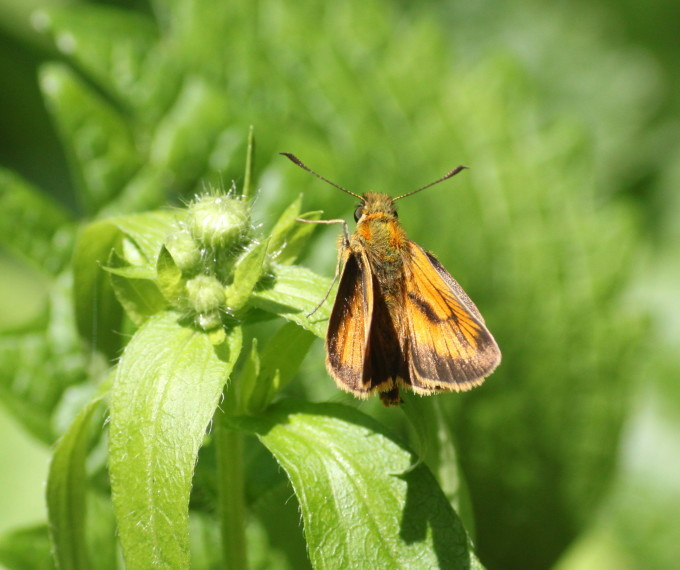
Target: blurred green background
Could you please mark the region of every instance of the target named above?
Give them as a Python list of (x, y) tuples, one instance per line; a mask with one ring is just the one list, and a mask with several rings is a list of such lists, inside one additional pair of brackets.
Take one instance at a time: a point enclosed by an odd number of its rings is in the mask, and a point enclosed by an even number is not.
[[(105, 196), (94, 206), (82, 197), (97, 178), (130, 180), (145, 168), (175, 167), (159, 184), (168, 200), (200, 190), (205, 179), (228, 184), (241, 175), (244, 132), (253, 123), (258, 141), (258, 215), (265, 226), (301, 190), (309, 209), (323, 208), (327, 217), (350, 217), (354, 202), (275, 157), (278, 151), (293, 152), (330, 179), (357, 192), (373, 189), (397, 194), (422, 186), (461, 162), (472, 167), (456, 179), (400, 204), (400, 217), (411, 237), (437, 254), (479, 305), (504, 352), (504, 364), (482, 389), (466, 396), (445, 396), (474, 500), (481, 557), (490, 567), (629, 568), (673, 568), (680, 555), (677, 537), (680, 508), (680, 197), (680, 43), (677, 39), (680, 5), (672, 0), (571, 2), (419, 2), (375, 0), (342, 3), (257, 1), (253, 2), (110, 2), (108, 6), (138, 14), (156, 26), (171, 73), (186, 91), (156, 70), (160, 94), (111, 84), (95, 74), (64, 28), (109, 32), (87, 9), (95, 2), (0, 0), (0, 164), (53, 198), (79, 220), (126, 207)], [(57, 61), (72, 67), (85, 86), (129, 122), (140, 157), (113, 157), (109, 170), (83, 169), (91, 153), (73, 133), (75, 120), (51, 93), (51, 115), (40, 90), (50, 92), (63, 68), (45, 72), (41, 65)], [(50, 448), (32, 440), (12, 417), (2, 415), (0, 531), (44, 520), (43, 486)], [(48, 277), (4, 248), (0, 252), (0, 330), (6, 334), (41, 328), (47, 304)], [(336, 231), (321, 230), (303, 262), (328, 276), (333, 272)], [(304, 367), (310, 397), (332, 397), (319, 343)], [(154, 98), (154, 105), (124, 106), (125, 97)], [(194, 116), (178, 131), (176, 126), (198, 100)], [(186, 97), (184, 110), (171, 106), (178, 92)], [(222, 90), (205, 97), (201, 80)], [(59, 8), (70, 10), (61, 29)], [(79, 24), (68, 23), (73, 14), (83, 14)], [(156, 81), (150, 66), (147, 87)]]

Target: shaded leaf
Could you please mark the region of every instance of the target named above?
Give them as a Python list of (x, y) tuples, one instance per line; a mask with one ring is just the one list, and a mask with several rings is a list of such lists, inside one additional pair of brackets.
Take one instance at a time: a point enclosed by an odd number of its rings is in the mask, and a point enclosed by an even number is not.
[(47, 64), (41, 70), (41, 86), (51, 112), (54, 117), (78, 184), (80, 199), (87, 212), (92, 213), (97, 212), (107, 202), (117, 195), (141, 164), (141, 158), (135, 143), (130, 125), (118, 111), (86, 85), (73, 71), (61, 64)]
[(13, 570), (53, 570), (54, 564), (50, 550), (50, 543), (46, 524), (35, 526), (12, 531), (0, 537), (0, 563), (3, 567)]
[(89, 566), (85, 536), (86, 496), (87, 485), (85, 467), (85, 461), (90, 435), (90, 420), (102, 401), (102, 397), (96, 397), (86, 405), (76, 417), (66, 433), (60, 438), (55, 447), (49, 470), (46, 492), (50, 533), (55, 558), (59, 568), (85, 568)]
[[(266, 530), (268, 543), (270, 548), (260, 553), (254, 552), (252, 556), (253, 563), (257, 562), (257, 557), (272, 556), (277, 554), (285, 556), (288, 564), (281, 567), (293, 570), (304, 570), (311, 567), (303, 532), (303, 523), (300, 516), (300, 508), (290, 483), (278, 465), (269, 453), (264, 450), (274, 464), (276, 472), (282, 479), (278, 484), (257, 495), (257, 501), (249, 507)], [(273, 565), (270, 559), (265, 567), (270, 569)]]
[(260, 355), (258, 375), (250, 395), (246, 396), (247, 410), (251, 413), (259, 411), (271, 402), (276, 393), (288, 383), (298, 370), (315, 337), (310, 331), (290, 322), (283, 325), (265, 346)]
[(418, 446), (416, 450), (419, 456), (419, 461), (424, 461), (434, 475), (452, 507), (459, 515), (468, 533), (474, 538), (474, 518), (467, 488), (463, 476), (459, 468), (457, 454), (454, 444), (454, 438), (442, 412), (440, 398), (436, 397), (423, 397), (410, 392), (406, 392), (402, 395), (404, 402), (401, 407), (409, 421), (412, 428), (415, 433)]
[(210, 166), (209, 159), (220, 136), (230, 124), (231, 115), (227, 97), (207, 81), (197, 76), (187, 76), (172, 106), (163, 117), (154, 133), (149, 150), (150, 154), (149, 159), (158, 169), (165, 169), (175, 177), (175, 186), (188, 184), (202, 176)]
[(54, 440), (52, 414), (67, 387), (82, 382), (86, 377), (86, 369), (92, 371), (96, 369), (97, 355), (84, 354), (77, 334), (72, 305), (71, 276), (64, 274), (53, 280), (49, 303), (49, 316), (45, 329), (37, 332), (0, 336), (0, 395), (6, 407), (24, 427), (40, 440), (49, 444)]
[(71, 218), (63, 209), (14, 174), (0, 168), (0, 226), (2, 230), (0, 237), (1, 243), (23, 259), (53, 275), (60, 271), (70, 259), (75, 227)]
[(74, 300), (76, 319), (80, 335), (94, 348), (102, 352), (111, 360), (117, 356), (122, 340), (120, 334), (123, 311), (115, 296), (110, 280), (100, 266), (108, 260), (111, 252), (121, 238), (120, 232), (116, 226), (108, 222), (99, 222), (86, 226), (81, 232), (77, 240), (73, 262), (74, 288)]
[(157, 40), (158, 36), (157, 28), (150, 18), (129, 10), (122, 10), (107, 6), (82, 5), (75, 7), (65, 7), (41, 11), (33, 18), (39, 29), (52, 35), (58, 47), (109, 92), (115, 94), (121, 101), (130, 106), (137, 104), (138, 86), (139, 80), (144, 70), (149, 51)]

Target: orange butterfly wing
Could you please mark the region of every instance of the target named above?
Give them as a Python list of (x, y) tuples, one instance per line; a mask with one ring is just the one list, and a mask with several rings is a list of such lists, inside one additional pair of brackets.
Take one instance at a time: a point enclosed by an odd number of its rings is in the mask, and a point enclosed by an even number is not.
[(345, 249), (346, 259), (340, 280), (336, 300), (331, 313), (326, 339), (327, 369), (340, 388), (363, 398), (369, 397), (370, 389), (364, 382), (365, 365), (374, 300), (372, 276), (365, 254), (357, 254)]
[(435, 258), (413, 242), (409, 242), (407, 253), (404, 257), (404, 326), (407, 337), (405, 349), (409, 359), (409, 387), (416, 392), (423, 394), (446, 390), (463, 391), (478, 385), (500, 364), (500, 352), (493, 337), (484, 324), (484, 320), (474, 304), (458, 284)]

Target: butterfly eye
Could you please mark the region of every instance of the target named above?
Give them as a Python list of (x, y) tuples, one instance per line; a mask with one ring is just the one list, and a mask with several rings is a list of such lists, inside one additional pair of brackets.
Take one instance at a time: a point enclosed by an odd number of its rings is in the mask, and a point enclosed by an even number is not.
[(358, 222), (361, 217), (363, 213), (364, 208), (363, 203), (356, 208), (354, 215), (355, 222)]

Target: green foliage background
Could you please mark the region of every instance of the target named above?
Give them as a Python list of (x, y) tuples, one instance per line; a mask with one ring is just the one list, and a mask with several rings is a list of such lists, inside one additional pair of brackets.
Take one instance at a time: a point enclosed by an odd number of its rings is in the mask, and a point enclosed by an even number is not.
[[(354, 202), (287, 164), (276, 152), (291, 151), (329, 178), (357, 192), (373, 189), (397, 194), (416, 188), (462, 162), (472, 168), (452, 181), (401, 203), (400, 218), (411, 237), (436, 254), (476, 301), (503, 350), (503, 365), (479, 391), (439, 396), (470, 494), (477, 555), (488, 568), (671, 567), (678, 554), (672, 527), (680, 503), (678, 387), (680, 322), (677, 292), (679, 243), (678, 46), (671, 41), (677, 8), (670, 2), (545, 4), (534, 2), (439, 3), (359, 2), (131, 2), (113, 7), (93, 3), (7, 2), (0, 3), (0, 165), (0, 199), (2, 338), (0, 357), (3, 403), (19, 426), (45, 445), (55, 442), (106, 373), (106, 363), (90, 357), (96, 347), (114, 359), (125, 339), (97, 337), (100, 346), (85, 347), (58, 315), (68, 310), (66, 273), (77, 229), (88, 221), (181, 203), (211, 184), (242, 184), (247, 127), (257, 130), (255, 220), (267, 229), (302, 190), (305, 210), (324, 210), (325, 218), (350, 217)], [(336, 391), (324, 371), (321, 345), (317, 342), (287, 392), (306, 399), (358, 405)], [(317, 231), (300, 262), (327, 276), (333, 272), (336, 228)], [(372, 402), (358, 406), (398, 432), (408, 431), (403, 417)], [(30, 529), (10, 537), (31, 543)]]

